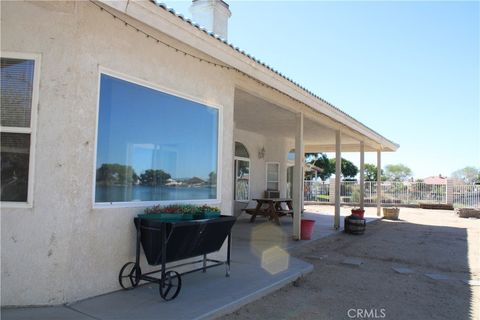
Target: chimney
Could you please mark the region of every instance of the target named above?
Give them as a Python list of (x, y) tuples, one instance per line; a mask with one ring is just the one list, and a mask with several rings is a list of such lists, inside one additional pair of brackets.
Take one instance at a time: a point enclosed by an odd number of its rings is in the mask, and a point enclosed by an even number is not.
[(190, 10), (192, 16), (192, 20), (196, 23), (205, 28), (210, 32), (212, 32), (216, 34), (225, 40), (227, 40), (228, 32), (228, 20), (231, 15), (228, 4), (221, 0), (193, 0), (191, 5)]

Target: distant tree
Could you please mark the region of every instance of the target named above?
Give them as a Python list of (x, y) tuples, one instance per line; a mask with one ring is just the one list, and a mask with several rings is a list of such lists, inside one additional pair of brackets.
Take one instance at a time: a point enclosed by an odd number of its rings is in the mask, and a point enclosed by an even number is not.
[(332, 167), (331, 163), (326, 154), (322, 153), (318, 153), (320, 154), (317, 154), (316, 158), (309, 163), (311, 163), (315, 166), (321, 169), (321, 170), (322, 171), (318, 172), (318, 176), (322, 181), (326, 181), (335, 171), (335, 166)]
[(364, 170), (365, 180), (368, 181), (376, 181), (377, 179), (377, 167), (373, 164), (367, 164), (369, 163), (365, 164), (365, 172)]
[(205, 181), (202, 179), (198, 177), (193, 177), (191, 178), (186, 180), (185, 182), (190, 185), (196, 185), (205, 184)]
[(408, 167), (402, 164), (397, 164), (393, 165), (387, 165), (385, 168), (385, 176), (387, 180), (396, 181), (404, 181), (409, 179), (412, 175), (412, 170)]
[[(354, 179), (358, 172), (358, 167), (357, 167), (350, 161), (343, 158), (341, 160), (341, 173), (344, 179)], [(333, 170), (332, 174), (334, 174), (336, 170), (336, 159), (334, 158), (330, 160), (330, 164)]]
[(217, 181), (217, 176), (216, 172), (213, 171), (209, 173), (209, 177), (208, 181), (209, 185), (216, 185)]
[(149, 186), (164, 185), (167, 181), (167, 180), (171, 178), (171, 175), (167, 173), (162, 170), (157, 170), (149, 169), (147, 170), (139, 176), (140, 184)]
[(317, 159), (321, 157), (321, 155), (325, 155), (322, 153), (305, 153), (304, 157), (305, 161), (305, 162), (313, 164)]
[(107, 185), (131, 185), (138, 181), (138, 177), (133, 168), (129, 166), (119, 164), (115, 164), (103, 163), (101, 167), (97, 169), (96, 174), (96, 180), (98, 184)]
[(453, 178), (463, 180), (465, 183), (470, 184), (475, 184), (476, 182), (480, 182), (480, 170), (476, 168), (471, 166), (470, 166), (465, 167), (465, 168), (454, 171), (451, 175)]

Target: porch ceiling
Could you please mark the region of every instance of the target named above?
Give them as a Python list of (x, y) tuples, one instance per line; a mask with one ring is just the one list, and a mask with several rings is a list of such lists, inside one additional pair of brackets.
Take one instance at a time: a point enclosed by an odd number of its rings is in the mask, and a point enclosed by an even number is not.
[[(237, 89), (235, 92), (234, 109), (234, 119), (236, 128), (247, 131), (258, 133), (267, 137), (280, 137), (294, 140), (296, 128), (295, 114), (272, 103), (241, 90)], [(310, 119), (304, 118), (304, 136), (305, 152), (328, 152), (335, 151), (335, 130), (322, 125)], [(342, 151), (359, 151), (359, 141), (348, 136), (342, 134)], [(365, 151), (375, 151), (372, 149), (370, 150), (368, 146), (365, 146)]]

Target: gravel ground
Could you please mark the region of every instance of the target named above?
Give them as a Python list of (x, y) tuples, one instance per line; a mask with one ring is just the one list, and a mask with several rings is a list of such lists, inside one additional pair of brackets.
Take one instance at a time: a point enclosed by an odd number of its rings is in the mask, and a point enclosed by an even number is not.
[[(399, 221), (382, 220), (368, 225), (366, 233), (360, 236), (347, 235), (343, 233), (311, 243), (291, 254), (308, 261), (314, 265), (314, 271), (302, 279), (244, 307), (220, 319), (303, 319), (471, 319), (480, 320), (480, 286), (463, 282), (470, 280), (480, 281), (480, 219), (466, 219), (457, 217), (452, 211), (401, 208)], [(411, 273), (404, 274), (393, 271), (397, 267), (410, 269)], [(306, 211), (315, 211), (319, 208), (308, 206)], [(354, 262), (353, 266), (344, 262)], [(430, 277), (443, 279), (436, 280)], [(368, 208), (373, 212), (374, 208)]]

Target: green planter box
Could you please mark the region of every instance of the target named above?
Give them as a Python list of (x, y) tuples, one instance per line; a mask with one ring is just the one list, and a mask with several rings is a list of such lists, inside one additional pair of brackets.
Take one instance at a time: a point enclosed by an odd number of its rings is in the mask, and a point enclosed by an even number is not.
[(207, 219), (213, 219), (218, 218), (222, 215), (221, 214), (220, 212), (207, 212), (204, 214), (204, 218)]
[(147, 214), (139, 214), (138, 217), (142, 219), (158, 220), (165, 221), (186, 221), (193, 220), (208, 219), (212, 219), (219, 218), (222, 214), (219, 212), (209, 212), (202, 214), (191, 214), (169, 213)]
[(142, 219), (156, 220), (167, 221), (178, 221), (193, 220), (193, 214), (189, 214), (169, 213), (159, 213), (157, 214), (139, 214), (138, 217)]

